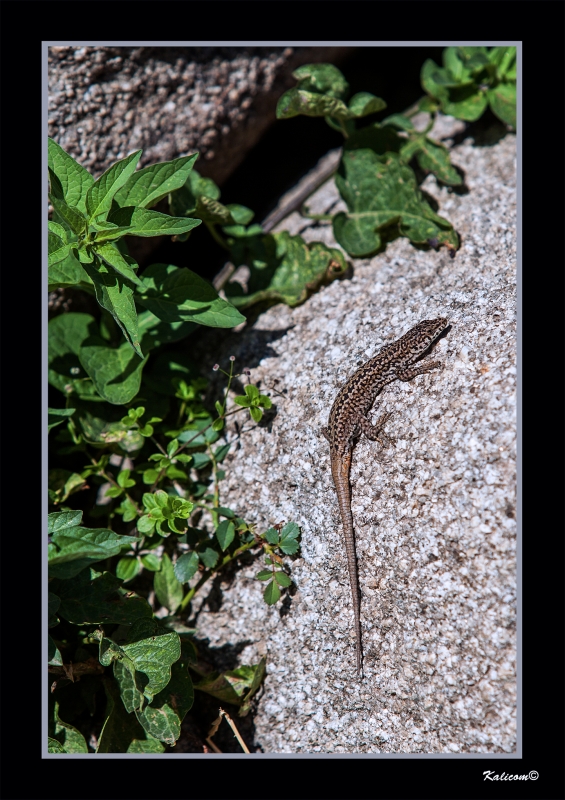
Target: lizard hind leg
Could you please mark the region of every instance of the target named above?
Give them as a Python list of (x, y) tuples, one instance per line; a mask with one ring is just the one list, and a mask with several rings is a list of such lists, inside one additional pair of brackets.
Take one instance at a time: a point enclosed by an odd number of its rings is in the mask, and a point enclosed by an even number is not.
[(392, 412), (386, 412), (380, 416), (373, 425), (368, 418), (363, 415), (359, 415), (357, 421), (357, 425), (361, 433), (362, 433), (369, 439), (373, 441), (378, 441), (383, 447), (386, 440), (394, 445), (394, 440), (385, 433), (384, 434), (383, 427), (392, 415)]

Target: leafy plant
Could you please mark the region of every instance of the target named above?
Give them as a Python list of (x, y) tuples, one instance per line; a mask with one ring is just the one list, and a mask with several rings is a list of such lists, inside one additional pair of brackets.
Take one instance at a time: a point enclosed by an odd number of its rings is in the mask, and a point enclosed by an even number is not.
[[(336, 177), (336, 185), (349, 210), (332, 216), (334, 238), (352, 257), (370, 256), (382, 249), (391, 236), (404, 236), (417, 246), (437, 246), (443, 244), (454, 254), (459, 244), (459, 237), (449, 222), (434, 212), (421, 193), (411, 164), (414, 160), (425, 173), (431, 173), (441, 182), (449, 186), (461, 186), (461, 176), (451, 164), (448, 149), (429, 136), (438, 109), (464, 120), (476, 120), (489, 105), (501, 120), (515, 127), (516, 48), (452, 47), (444, 50), (444, 68), (440, 69), (429, 59), (422, 67), (422, 85), (428, 93), (408, 113), (391, 115), (375, 122), (372, 115), (387, 108), (385, 101), (369, 93), (359, 92), (349, 99), (349, 86), (341, 72), (331, 64), (304, 65), (293, 73), (298, 85), (284, 93), (277, 104), (277, 118), (285, 119), (300, 115), (323, 117), (330, 126), (344, 134), (344, 146)], [(424, 130), (416, 130), (411, 118), (420, 111), (429, 113), (430, 119)], [(314, 219), (329, 218), (323, 215), (310, 217)]]
[(516, 128), (516, 47), (497, 46), (489, 49), (481, 47), (447, 47), (443, 53), (443, 68), (438, 67), (431, 59), (426, 60), (421, 70), (421, 82), (428, 95), (436, 101), (444, 113), (469, 122), (477, 120), (489, 106), (495, 115), (506, 124)]

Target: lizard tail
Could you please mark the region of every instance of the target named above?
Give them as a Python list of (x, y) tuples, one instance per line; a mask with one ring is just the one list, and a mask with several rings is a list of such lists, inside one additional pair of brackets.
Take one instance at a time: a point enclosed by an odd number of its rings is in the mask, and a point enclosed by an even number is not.
[(332, 472), (337, 492), (338, 500), (344, 531), (344, 539), (353, 605), (356, 640), (356, 661), (358, 674), (362, 675), (362, 644), (360, 614), (360, 600), (353, 520), (351, 508), (351, 496), (349, 480), (349, 474), (351, 462), (351, 453), (349, 452), (336, 463), (332, 463)]

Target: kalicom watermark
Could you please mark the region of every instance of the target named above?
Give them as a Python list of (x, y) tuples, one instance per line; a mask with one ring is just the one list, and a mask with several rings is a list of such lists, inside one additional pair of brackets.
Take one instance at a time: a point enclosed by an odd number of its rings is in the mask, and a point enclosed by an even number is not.
[(538, 780), (539, 774), (537, 771), (533, 770), (526, 774), (516, 775), (518, 774), (508, 774), (504, 772), (502, 774), (498, 774), (493, 771), (487, 771), (489, 770), (483, 772), (484, 780), (498, 781), (499, 780), (509, 781), (514, 780)]

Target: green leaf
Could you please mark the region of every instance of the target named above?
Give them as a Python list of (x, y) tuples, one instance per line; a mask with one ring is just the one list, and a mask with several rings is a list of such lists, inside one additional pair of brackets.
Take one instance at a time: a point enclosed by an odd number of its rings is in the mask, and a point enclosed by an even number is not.
[(221, 674), (214, 672), (204, 677), (194, 688), (207, 693), (224, 703), (229, 703), (239, 706), (245, 706), (239, 714), (243, 716), (249, 711), (249, 701), (260, 685), (265, 673), (265, 658), (258, 665), (245, 665), (233, 670), (227, 671)]
[(48, 291), (53, 291), (58, 288), (63, 288), (70, 286), (84, 284), (91, 286), (92, 282), (79, 261), (76, 257), (73, 245), (69, 244), (49, 256), (48, 261)]
[(235, 242), (232, 248), (232, 257), (235, 265), (246, 264), (250, 270), (246, 294), (238, 282), (231, 282), (225, 285), (226, 295), (236, 307), (245, 308), (261, 301), (275, 302), (282, 301), (293, 307), (305, 301), (307, 297), (321, 285), (328, 283), (347, 272), (347, 264), (342, 252), (336, 248), (329, 248), (319, 242), (307, 243), (299, 236), (292, 236), (283, 230), (283, 232), (252, 237)]
[(254, 212), (245, 206), (238, 204), (227, 204), (225, 207), (227, 208), (236, 224), (245, 226), (250, 224), (254, 216)]
[(142, 154), (142, 150), (138, 150), (127, 157), (116, 162), (91, 185), (86, 194), (86, 207), (90, 220), (105, 214), (111, 209), (113, 197), (117, 192), (127, 181), (133, 173)]
[(67, 530), (76, 528), (81, 523), (83, 511), (77, 510), (78, 511), (55, 512), (48, 514), (48, 534), (56, 533), (60, 533)]
[(290, 578), (285, 572), (281, 571), (277, 571), (274, 573), (274, 577), (278, 585), (285, 588), (290, 586), (292, 584), (292, 580)]
[(382, 126), (391, 126), (405, 131), (412, 132), (415, 130), (414, 126), (410, 118), (405, 116), (401, 114), (394, 114), (385, 118), (380, 124)]
[(217, 563), (219, 558), (219, 555), (217, 551), (207, 546), (203, 551), (199, 553), (200, 561), (209, 569), (213, 569)]
[(60, 605), (60, 598), (55, 594), (51, 592), (48, 592), (48, 628), (55, 627), (59, 623), (59, 619), (57, 618), (56, 613)]
[(270, 580), (273, 576), (273, 574), (272, 570), (261, 570), (256, 576), (257, 579), (262, 581), (266, 580)]
[(63, 665), (63, 659), (59, 650), (53, 638), (48, 634), (48, 665), (61, 666)]
[(229, 520), (223, 520), (216, 529), (215, 534), (222, 550), (225, 551), (233, 541), (235, 536), (235, 527), (233, 522)]
[(272, 544), (277, 545), (279, 541), (279, 532), (275, 528), (271, 527), (271, 528), (267, 530), (263, 536), (268, 543)]
[(82, 488), (86, 482), (82, 476), (64, 469), (57, 468), (49, 470), (48, 477), (48, 487), (50, 496), (53, 503), (61, 503), (66, 501), (69, 496)]
[(170, 614), (173, 615), (182, 601), (184, 594), (182, 585), (176, 577), (170, 557), (164, 552), (161, 563), (161, 570), (155, 574), (154, 583), (155, 594), (160, 603), (168, 609)]
[(194, 154), (189, 156), (178, 158), (168, 162), (164, 162), (146, 167), (134, 173), (114, 196), (114, 200), (120, 207), (129, 206), (136, 206), (142, 208), (149, 208), (155, 205), (168, 194), (175, 191), (184, 185), (199, 154)]
[(60, 409), (48, 408), (48, 432), (53, 428), (63, 422), (74, 414), (76, 410), (75, 408)]
[(133, 713), (128, 713), (120, 695), (120, 684), (115, 680), (105, 680), (103, 683), (107, 698), (107, 704), (105, 713), (106, 717), (98, 742), (97, 753), (116, 753), (137, 752), (160, 753), (164, 751), (163, 745), (156, 740), (149, 738)]
[(191, 677), (188, 671), (188, 661), (184, 659), (171, 664), (171, 679), (165, 688), (155, 696), (150, 704), (141, 709), (135, 709), (136, 716), (148, 735), (169, 745), (173, 746), (180, 737), (182, 721), (194, 703), (194, 690)]
[(335, 238), (350, 254), (359, 257), (371, 255), (381, 247), (381, 231), (385, 228), (394, 225), (400, 235), (406, 236), (414, 244), (424, 244), (430, 239), (436, 238), (448, 242), (455, 247), (459, 244), (457, 235), (448, 221), (435, 214), (419, 192), (414, 174), (410, 168), (402, 163), (396, 154), (390, 153), (383, 157), (377, 156), (371, 148), (344, 152), (335, 183), (348, 207), (348, 213), (340, 213), (334, 218), (333, 227)]
[(148, 267), (141, 276), (144, 286), (144, 292), (138, 296), (138, 301), (163, 321), (171, 323), (191, 320), (200, 324), (216, 327), (234, 327), (246, 319), (231, 304), (220, 298), (213, 287), (189, 269), (163, 264), (153, 264)]
[(99, 261), (96, 265), (85, 265), (85, 269), (93, 281), (98, 303), (110, 313), (122, 331), (127, 341), (140, 358), (144, 358), (139, 343), (139, 334), (136, 308), (132, 289), (128, 283), (124, 281), (123, 277)]
[(262, 410), (256, 407), (252, 406), (249, 410), (250, 415), (254, 422), (259, 423), (263, 416), (263, 414)]
[(146, 599), (121, 589), (122, 581), (110, 572), (105, 572), (92, 579), (90, 570), (83, 570), (74, 577), (63, 581), (59, 589), (61, 600), (59, 615), (74, 624), (103, 624), (107, 623), (124, 624), (131, 624), (142, 618), (152, 618), (152, 610)]
[(446, 147), (431, 140), (426, 137), (421, 140), (419, 150), (417, 154), (417, 159), (420, 166), (424, 171), (433, 173), (437, 179), (450, 186), (458, 186), (462, 184), (462, 178), (451, 164), (449, 152)]
[(277, 119), (288, 119), (300, 115), (315, 117), (330, 117), (340, 120), (346, 120), (356, 116), (351, 113), (343, 101), (330, 95), (314, 93), (295, 87), (284, 93), (277, 103), (276, 114)]
[(174, 217), (154, 211), (142, 208), (130, 207), (113, 209), (108, 220), (121, 227), (129, 226), (128, 234), (143, 237), (151, 237), (165, 235), (178, 235), (189, 231), (201, 224), (200, 219)]
[(70, 206), (78, 209), (81, 213), (86, 214), (86, 206), (85, 199), (88, 188), (94, 183), (94, 179), (90, 173), (76, 161), (52, 139), (48, 137), (48, 167), (51, 178), (51, 192), (59, 197), (56, 191), (60, 190), (60, 197)]
[(299, 547), (297, 540), (300, 535), (300, 528), (296, 523), (290, 522), (285, 525), (281, 532), (279, 546), (280, 550), (287, 555), (291, 555), (297, 552)]
[[(222, 445), (215, 450), (214, 456), (216, 463), (220, 463), (224, 460), (228, 453), (231, 447), (231, 443), (226, 443), (228, 444)], [(218, 509), (219, 513), (228, 512), (224, 515), (229, 516), (233, 516), (233, 512), (229, 509), (223, 508)]]
[(125, 582), (129, 581), (138, 575), (141, 570), (141, 564), (137, 557), (125, 557), (120, 559), (116, 567), (116, 577)]
[(97, 333), (97, 327), (93, 317), (87, 314), (70, 312), (53, 318), (48, 325), (48, 379), (50, 384), (54, 386), (66, 395), (77, 394), (82, 397), (91, 399), (99, 397), (95, 387), (80, 363), (78, 356), (82, 342), (89, 337)]
[(196, 573), (198, 569), (199, 560), (198, 555), (195, 551), (190, 553), (186, 553), (178, 558), (174, 566), (174, 572), (176, 577), (181, 584), (187, 583)]
[(330, 95), (334, 97), (345, 98), (349, 89), (349, 85), (340, 70), (332, 64), (324, 63), (302, 65), (293, 72), (293, 77), (299, 82), (299, 86), (309, 91), (322, 93)]
[(91, 336), (80, 349), (80, 364), (92, 380), (98, 392), (107, 402), (117, 405), (124, 405), (128, 403), (138, 394), (141, 382), (142, 370), (147, 361), (148, 355), (141, 362), (126, 342), (117, 348), (110, 347), (104, 340), (97, 336)]
[(72, 577), (91, 564), (119, 554), (124, 545), (130, 545), (133, 541), (132, 537), (119, 535), (107, 529), (93, 529), (76, 526), (66, 526), (51, 534), (52, 544), (49, 553), (49, 573), (50, 577), (67, 578)]
[(488, 101), (493, 112), (502, 122), (516, 129), (516, 84), (512, 83), (502, 83), (488, 91)]
[[(53, 739), (59, 743), (65, 753), (88, 753), (88, 748), (85, 740), (82, 734), (73, 726), (61, 719), (59, 715), (59, 705), (56, 701), (54, 704), (54, 722)], [(55, 748), (51, 752), (62, 752)]]
[(134, 266), (137, 267), (137, 263), (131, 258), (122, 255), (116, 245), (109, 243), (98, 245), (95, 250), (96, 254), (107, 264), (113, 268), (118, 273), (138, 286), (143, 287), (143, 283), (138, 277), (134, 270)]
[(386, 108), (386, 102), (380, 98), (367, 92), (361, 92), (356, 94), (350, 99), (348, 104), (350, 113), (353, 117), (358, 118), (374, 113), (378, 112)]
[(59, 199), (52, 194), (49, 194), (49, 198), (54, 210), (59, 218), (64, 221), (73, 232), (78, 235), (83, 234), (87, 226), (87, 221), (80, 211), (73, 207), (66, 204), (63, 200)]
[(160, 560), (155, 554), (150, 553), (141, 556), (141, 560), (144, 567), (149, 570), (153, 572), (159, 571), (160, 567)]
[[(92, 635), (100, 641), (99, 661), (105, 667), (118, 659), (134, 678), (135, 685), (149, 702), (168, 685), (171, 679), (171, 665), (178, 661), (181, 655), (180, 639), (177, 633), (166, 628), (152, 618), (138, 620), (133, 623), (125, 644), (119, 645), (103, 635), (101, 631), (95, 631)], [(148, 680), (139, 678), (136, 673), (144, 673)]]
[(280, 599), (281, 593), (279, 588), (275, 581), (270, 581), (272, 582), (268, 583), (264, 591), (263, 595), (265, 602), (269, 605), (273, 605)]

